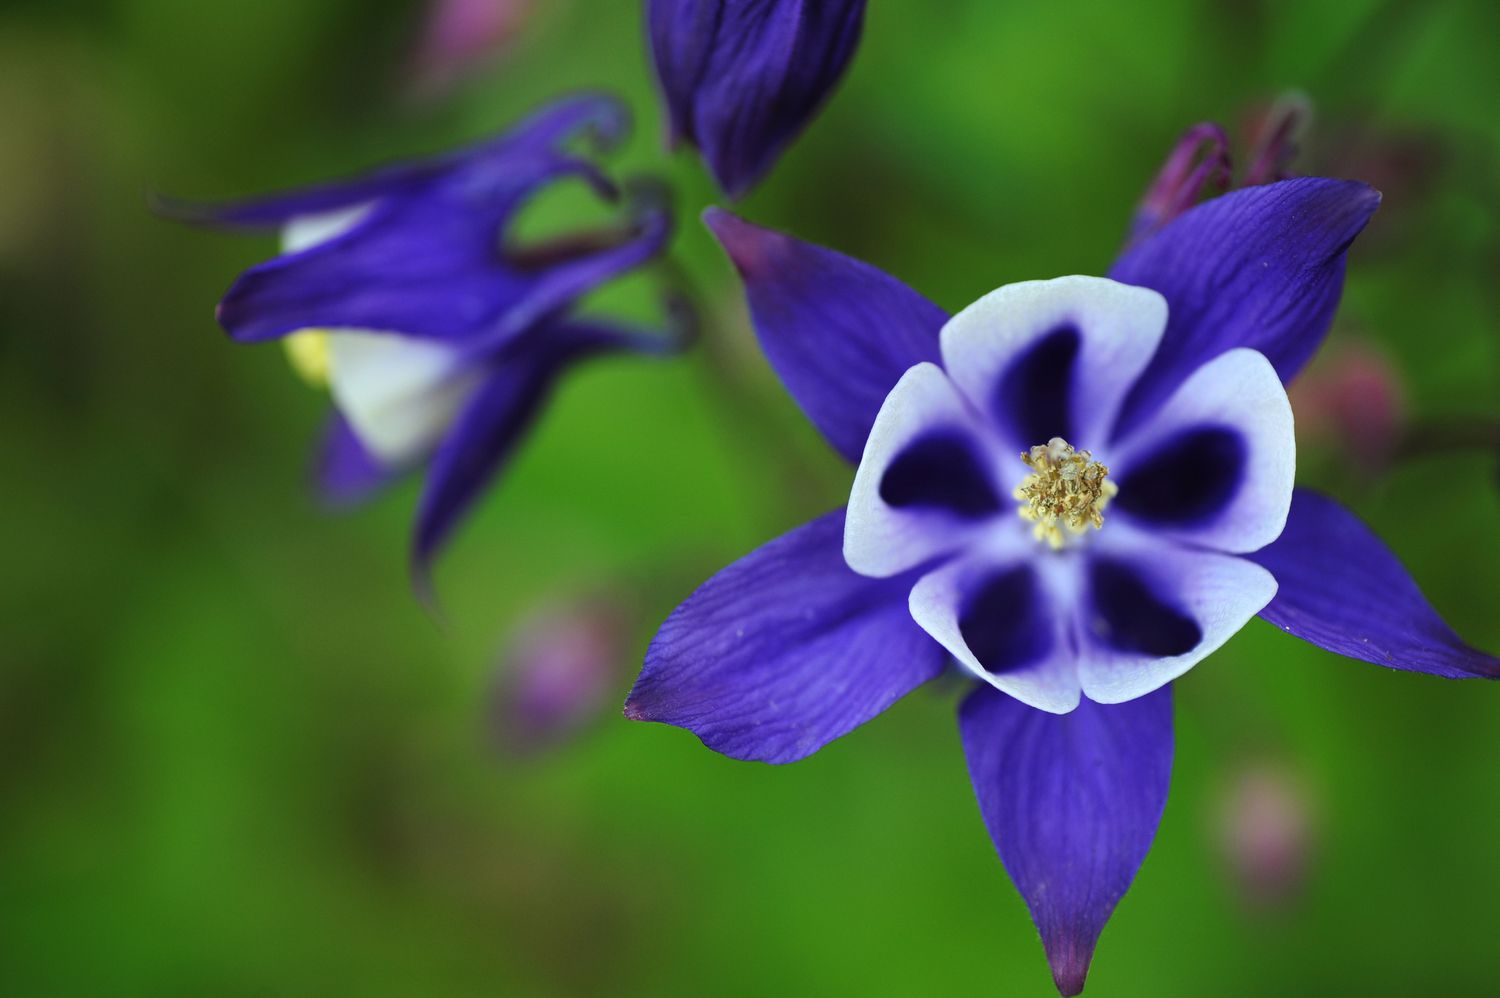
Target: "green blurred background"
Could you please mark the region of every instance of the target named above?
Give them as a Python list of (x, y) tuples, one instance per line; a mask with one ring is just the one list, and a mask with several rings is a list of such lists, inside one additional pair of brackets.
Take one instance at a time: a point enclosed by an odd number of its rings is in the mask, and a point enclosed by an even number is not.
[[(418, 101), (403, 84), (422, 4), (363, 0), (6, 0), (0, 12), (0, 991), (7, 995), (1054, 994), (1036, 935), (979, 822), (951, 717), (959, 686), (941, 683), (807, 761), (781, 769), (721, 759), (680, 730), (624, 722), (616, 711), (653, 626), (700, 580), (736, 555), (843, 500), (850, 476), (799, 415), (754, 350), (734, 280), (695, 215), (716, 197), (692, 155), (665, 156), (635, 0), (538, 0), (505, 52), (468, 86)], [(1481, 2), (999, 3), (872, 0), (864, 43), (835, 100), (742, 211), (880, 265), (952, 309), (1007, 281), (1104, 270), (1135, 202), (1180, 129), (1206, 117), (1234, 124), (1258, 103), (1296, 86), (1318, 109), (1301, 170), (1368, 178), (1386, 190), (1385, 206), (1355, 250), (1335, 341), (1372, 343), (1401, 372), (1409, 423), (1484, 436), (1497, 413), (1500, 243), (1500, 6)], [(554, 94), (586, 85), (621, 91), (639, 120), (617, 164), (670, 177), (683, 221), (672, 254), (706, 306), (707, 343), (685, 360), (604, 362), (569, 380), (522, 453), (438, 566), (446, 625), (426, 616), (409, 589), (404, 559), (414, 482), (349, 516), (329, 517), (304, 486), (325, 400), (290, 374), (278, 348), (233, 346), (213, 323), (213, 304), (237, 272), (274, 252), (274, 241), (191, 230), (149, 216), (145, 191), (214, 198), (274, 190), (489, 133)], [(1496, 994), (1500, 989), (1495, 913), (1500, 891), (1500, 689), (1389, 672), (1317, 652), (1258, 621), (1178, 684), (1179, 750), (1172, 797), (1155, 848), (1098, 947), (1090, 995)], [(1372, 475), (1305, 440), (1301, 479), (1334, 490), (1385, 535), (1450, 622), (1477, 644), (1500, 650), (1500, 496), (1494, 451), (1443, 447)], [(494, 689), (507, 634), (537, 608), (603, 584), (624, 587), (638, 612), (597, 721), (566, 745), (522, 756), (496, 747)], [(1228, 864), (1247, 772), (1282, 782), (1293, 884), (1268, 902)], [(650, 315), (652, 284), (643, 278), (614, 293), (613, 305)]]

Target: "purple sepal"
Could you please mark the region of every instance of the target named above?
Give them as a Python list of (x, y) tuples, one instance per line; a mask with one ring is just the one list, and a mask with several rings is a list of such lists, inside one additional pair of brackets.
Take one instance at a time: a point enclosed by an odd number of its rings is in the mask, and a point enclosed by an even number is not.
[(1173, 756), (1173, 734), (1170, 686), (1120, 705), (1100, 705), (1084, 699), (1073, 712), (1058, 716), (1029, 707), (983, 685), (961, 705), (960, 726), (966, 759), (984, 820), (1009, 875), (1022, 894), (1041, 935), (1056, 986), (1064, 996), (1082, 991), (1097, 939), (1149, 850), (1167, 800)]
[(866, 0), (765, 0), (753, 3), (730, 0), (650, 0), (647, 11), (649, 40), (674, 140), (682, 139), (699, 146), (719, 186), (735, 200), (743, 195), (771, 168), (777, 158), (811, 120), (841, 76), (855, 50), (862, 26)]
[(1198, 203), (1205, 191), (1224, 192), (1231, 178), (1232, 170), (1228, 139), (1222, 128), (1215, 123), (1205, 122), (1191, 127), (1184, 132), (1163, 164), (1157, 176), (1137, 207), (1127, 240), (1127, 246), (1164, 225)]
[(651, 258), (663, 247), (671, 229), (669, 215), (655, 204), (641, 212), (627, 240), (587, 250), (542, 269), (523, 264), (498, 249), (509, 221), (538, 189), (565, 176), (581, 176), (607, 194), (613, 188), (584, 161), (559, 158), (522, 164), (475, 160), (411, 194), (379, 201), (369, 215), (346, 233), (298, 253), (286, 254), (246, 271), (226, 294), (217, 312), (220, 323), (238, 341), (259, 341), (306, 328), (336, 328), (381, 331), (490, 346), (504, 341), (592, 288)]
[(627, 718), (663, 722), (692, 731), (711, 749), (737, 759), (785, 764), (805, 757), (877, 715), (914, 688), (937, 676), (946, 665), (946, 652), (913, 622), (906, 603), (915, 573), (877, 581), (856, 574), (844, 563), (842, 548), (845, 513), (839, 509), (766, 544), (713, 576), (669, 616), (650, 645), (643, 670), (624, 707)]
[(1284, 383), (1312, 356), (1327, 330), (1341, 294), (1347, 249), (1379, 205), (1379, 193), (1359, 182), (1312, 178), (1300, 178), (1239, 190), (1197, 206), (1126, 250), (1110, 270), (1111, 279), (1160, 291), (1169, 304), (1169, 322), (1157, 354), (1128, 397), (1114, 436), (1119, 439), (1155, 408), (1193, 371), (1220, 353), (1235, 347), (1255, 348), (1270, 360)]
[(357, 504), (371, 497), (403, 469), (391, 469), (381, 464), (364, 446), (345, 419), (335, 411), (328, 421), (316, 458), (313, 475), (316, 488), (323, 499), (332, 506), (345, 507)]
[(938, 333), (948, 317), (941, 309), (881, 270), (838, 253), (750, 223), (718, 208), (709, 208), (703, 218), (723, 246), (743, 279), (752, 321), (767, 358), (792, 396), (837, 451), (857, 464), (876, 415), (890, 390), (909, 368), (924, 361), (940, 362)]
[(419, 590), (427, 591), (431, 560), (478, 496), (503, 468), (564, 372), (586, 359), (612, 353), (627, 352), (667, 355), (684, 348), (692, 334), (679, 307), (672, 312), (673, 328), (666, 334), (658, 334), (615, 323), (577, 319), (539, 327), (492, 361), (493, 373), (474, 393), (431, 459), (418, 507), (412, 547), (413, 575)]
[(1500, 678), (1500, 659), (1468, 646), (1439, 616), (1395, 556), (1359, 519), (1331, 499), (1306, 489), (1296, 490), (1286, 527), (1279, 540), (1249, 557), (1269, 570), (1278, 581), (1278, 593), (1260, 616), (1283, 630), (1331, 652), (1394, 669), (1417, 672), (1447, 678)]
[(221, 204), (206, 204), (158, 196), (152, 198), (153, 209), (166, 216), (190, 223), (247, 227), (278, 227), (296, 218), (332, 212), (389, 196), (411, 192), (472, 161), (513, 161), (519, 164), (539, 156), (559, 155), (561, 145), (578, 134), (587, 134), (600, 151), (616, 145), (629, 128), (629, 112), (618, 99), (603, 93), (586, 93), (556, 101), (497, 137), (447, 154), (411, 162), (393, 164), (347, 180), (307, 187), (274, 195)]

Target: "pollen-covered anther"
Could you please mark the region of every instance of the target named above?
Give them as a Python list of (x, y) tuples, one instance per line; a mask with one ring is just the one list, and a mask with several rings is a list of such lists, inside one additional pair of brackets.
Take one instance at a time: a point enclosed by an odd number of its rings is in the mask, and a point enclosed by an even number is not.
[(1103, 524), (1103, 510), (1119, 488), (1107, 478), (1110, 469), (1094, 460), (1089, 450), (1079, 451), (1059, 437), (1053, 437), (1047, 444), (1032, 446), (1020, 459), (1033, 471), (1012, 494), (1021, 504), (1018, 512), (1022, 518), (1034, 524), (1034, 535), (1055, 550), (1063, 548), (1070, 535), (1080, 536), (1091, 526), (1098, 530)]

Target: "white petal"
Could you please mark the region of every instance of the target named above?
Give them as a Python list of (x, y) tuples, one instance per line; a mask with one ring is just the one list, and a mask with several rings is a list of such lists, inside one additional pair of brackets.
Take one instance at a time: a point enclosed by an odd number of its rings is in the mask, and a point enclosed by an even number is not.
[[(409, 466), (429, 455), (481, 378), (477, 371), (465, 371), (454, 348), (442, 344), (379, 331), (341, 329), (328, 331), (329, 381), (335, 401), (363, 445), (383, 463), (395, 467)], [(334, 211), (295, 218), (282, 229), (283, 251), (291, 253), (307, 249), (344, 234), (368, 214), (373, 201)]]
[(426, 457), (448, 429), (460, 409), (482, 379), (482, 369), (462, 363), (460, 355), (452, 346), (393, 334), (338, 330), (330, 332), (331, 388), (336, 403), (363, 444), (386, 465), (407, 466)]
[[(1078, 350), (1066, 388), (1069, 414), (1068, 441), (1080, 449), (1098, 449), (1104, 445), (1126, 394), (1159, 345), (1167, 320), (1167, 302), (1158, 292), (1097, 277), (1071, 276), (1052, 280), (1012, 283), (988, 294), (951, 318), (941, 331), (941, 351), (946, 371), (979, 411), (997, 419), (997, 397), (1006, 374), (1049, 335), (1069, 326), (1078, 332)], [(1015, 439), (1014, 445), (1023, 449), (1046, 440)], [(1021, 433), (1005, 426), (1007, 436)]]
[[(1071, 633), (1076, 595), (1072, 579), (1079, 559), (1068, 557), (1029, 557), (1030, 551), (1023, 547), (1020, 554), (1012, 554), (1009, 560), (1000, 552), (989, 552), (949, 564), (922, 577), (910, 594), (909, 605), (914, 620), (953, 655), (962, 667), (977, 678), (1036, 709), (1065, 715), (1078, 706), (1081, 690)], [(1041, 657), (1023, 666), (991, 674), (969, 646), (960, 628), (961, 608), (988, 576), (1009, 566), (1024, 566), (1035, 572), (1042, 609), (1029, 623), (1048, 630), (1051, 645)]]
[(975, 535), (988, 519), (959, 517), (945, 510), (916, 507), (892, 507), (882, 498), (881, 489), (887, 469), (916, 440), (941, 431), (954, 431), (966, 440), (982, 475), (989, 481), (997, 499), (996, 513), (1013, 514), (1013, 506), (994, 473), (998, 458), (997, 445), (940, 368), (929, 362), (911, 367), (888, 395), (873, 424), (851, 491), (844, 538), (844, 556), (850, 568), (861, 574), (877, 577), (890, 576), (951, 551)]
[(307, 249), (336, 237), (354, 227), (369, 211), (374, 202), (368, 202), (321, 214), (295, 217), (283, 227), (281, 237), (283, 252), (292, 253)]
[[(1099, 636), (1105, 625), (1100, 619), (1082, 621), (1078, 670), (1084, 693), (1098, 703), (1120, 703), (1146, 695), (1178, 677), (1220, 647), (1271, 602), (1278, 587), (1273, 575), (1262, 567), (1241, 557), (1185, 547), (1130, 530), (1116, 530), (1112, 538), (1102, 538), (1088, 553), (1088, 557), (1110, 557), (1132, 569), (1149, 583), (1153, 592), (1196, 623), (1202, 634), (1197, 644), (1186, 653), (1165, 657), (1117, 649)], [(1081, 614), (1096, 614), (1091, 590), (1079, 604)]]
[(1236, 489), (1217, 512), (1193, 522), (1179, 523), (1146, 517), (1152, 531), (1223, 551), (1242, 553), (1258, 550), (1281, 536), (1291, 503), (1295, 473), (1295, 442), (1292, 411), (1284, 388), (1270, 362), (1258, 351), (1242, 348), (1223, 353), (1191, 374), (1154, 415), (1111, 450), (1110, 461), (1113, 477), (1121, 483), (1121, 498), (1116, 501), (1120, 517), (1133, 516), (1127, 494), (1132, 470), (1170, 446), (1173, 440), (1199, 428), (1216, 427), (1234, 431), (1245, 449)]

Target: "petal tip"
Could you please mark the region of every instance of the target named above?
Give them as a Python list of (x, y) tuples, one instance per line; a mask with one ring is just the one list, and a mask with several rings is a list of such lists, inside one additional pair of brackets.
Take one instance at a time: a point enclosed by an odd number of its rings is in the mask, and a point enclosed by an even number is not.
[(764, 271), (772, 247), (780, 234), (751, 223), (722, 208), (712, 206), (704, 210), (702, 219), (723, 248), (738, 271), (747, 279)]
[(1049, 960), (1055, 985), (1062, 996), (1069, 998), (1080, 994), (1084, 989), (1088, 972), (1091, 954), (1082, 954), (1071, 950), (1066, 954)]

